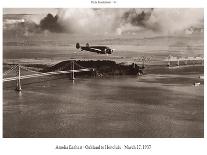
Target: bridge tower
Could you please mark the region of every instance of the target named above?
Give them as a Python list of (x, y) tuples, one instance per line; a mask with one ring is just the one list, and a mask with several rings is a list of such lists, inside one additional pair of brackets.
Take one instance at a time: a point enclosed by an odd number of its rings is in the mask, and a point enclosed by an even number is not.
[(186, 66), (188, 62), (188, 61), (186, 58), (185, 63)]
[(168, 56), (168, 61), (167, 66), (170, 67), (171, 65), (171, 55)]
[(18, 65), (18, 67), (16, 71), (17, 71), (17, 78), (18, 76), (16, 83), (16, 91), (21, 91), (22, 90), (21, 85), (21, 80), (20, 82), (21, 76), (20, 65)]
[(71, 69), (72, 71), (71, 78), (74, 82), (75, 79), (74, 70), (74, 61), (71, 61)]
[(171, 65), (170, 61), (169, 60), (167, 66), (170, 67)]
[(181, 58), (177, 57), (177, 64), (175, 65), (179, 66), (180, 64), (180, 60), (179, 59)]
[(142, 68), (146, 67), (145, 66), (145, 60), (146, 58), (144, 56), (141, 58), (142, 62)]
[(201, 63), (203, 66), (204, 64), (204, 58), (202, 56)]
[(93, 68), (91, 69), (92, 75), (94, 78), (95, 78), (97, 74), (95, 69)]

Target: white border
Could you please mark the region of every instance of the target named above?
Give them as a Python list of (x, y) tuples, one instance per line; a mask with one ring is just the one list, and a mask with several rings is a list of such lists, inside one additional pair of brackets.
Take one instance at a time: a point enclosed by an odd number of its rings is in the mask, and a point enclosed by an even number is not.
[[(167, 138), (132, 138), (134, 139), (119, 138), (107, 139), (109, 138), (101, 139), (95, 139), (73, 138), (55, 139), (51, 138), (47, 139), (38, 139), (34, 138), (22, 139), (12, 139), (0, 138), (0, 154), (4, 155), (17, 154), (25, 155), (32, 154), (36, 155), (39, 154), (90, 154), (102, 154), (111, 153), (124, 154), (128, 153), (133, 154), (153, 154), (166, 155), (187, 154), (187, 155), (191, 154), (195, 155), (196, 154), (201, 155), (207, 153), (207, 142), (206, 138)], [(115, 0), (118, 2), (113, 5), (103, 4), (105, 5), (95, 5), (90, 3), (91, 0), (5, 0), (0, 2), (1, 8), (0, 13), (2, 16), (2, 8), (86, 8), (97, 7), (112, 8), (114, 7), (119, 8), (123, 8), (134, 7), (141, 8), (145, 7), (149, 8), (153, 7), (154, 8), (202, 8), (206, 9), (207, 1), (203, 0), (171, 0), (173, 1), (165, 0)], [(64, 150), (58, 150), (60, 151), (54, 149), (57, 144), (64, 144), (68, 145), (71, 144), (75, 145), (98, 144), (121, 144), (151, 144), (152, 146), (151, 151), (139, 151), (135, 150), (131, 151), (105, 150)], [(2, 45), (2, 30), (0, 33), (1, 51), (3, 51)], [(0, 107), (0, 115), (2, 116), (2, 105)], [(2, 64), (2, 53), (1, 53), (0, 64)], [(206, 12), (204, 9), (205, 15), (205, 26), (206, 24)], [(1, 102), (2, 103), (2, 91), (0, 94)], [(2, 125), (2, 117), (0, 117), (0, 122)], [(2, 136), (2, 128), (1, 126), (0, 133)], [(2, 18), (0, 24), (2, 29)], [(2, 77), (2, 66), (1, 68), (1, 79)], [(204, 112), (205, 116), (204, 120), (206, 120), (206, 114)], [(2, 81), (0, 85), (2, 90)], [(204, 99), (206, 102), (206, 94)], [(206, 128), (206, 121), (205, 122), (205, 130)], [(204, 29), (205, 33), (206, 35), (206, 29)], [(206, 130), (205, 132), (205, 137), (206, 137)], [(205, 56), (205, 61), (206, 59), (206, 54)], [(205, 62), (205, 67), (206, 65), (206, 60)], [(205, 108), (206, 113), (206, 105)], [(205, 44), (206, 46), (206, 39)], [(204, 49), (205, 52), (205, 46)], [(206, 74), (206, 68), (205, 71)]]
[(0, 2), (3, 4), (1, 4), (3, 8), (9, 7), (14, 8), (42, 8), (89, 8), (93, 7), (110, 8), (131, 8), (135, 7), (140, 8), (202, 8), (207, 5), (206, 4), (205, 0), (98, 0), (101, 1), (111, 1), (111, 2), (115, 1), (118, 3), (104, 4), (93, 4), (90, 2), (94, 0), (5, 0)]

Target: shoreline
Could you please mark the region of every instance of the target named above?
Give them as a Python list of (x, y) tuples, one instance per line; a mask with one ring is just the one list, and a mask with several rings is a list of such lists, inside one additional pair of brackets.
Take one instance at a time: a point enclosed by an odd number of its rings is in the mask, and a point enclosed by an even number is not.
[[(24, 64), (22, 60), (21, 62), (23, 63), (10, 63), (5, 63), (4, 61), (3, 68), (3, 72), (5, 72), (11, 68), (11, 65), (15, 65), (19, 64), (30, 69), (34, 71), (43, 73), (50, 72), (61, 71), (59, 70), (65, 71), (70, 70), (72, 66), (71, 65), (71, 60), (75, 61), (78, 64), (86, 68), (92, 69), (91, 70), (87, 72), (83, 72), (75, 73), (76, 78), (77, 77), (92, 77), (90, 76), (99, 77), (117, 76), (132, 75), (138, 76), (143, 75), (148, 75), (152, 74), (159, 75), (188, 75), (195, 74), (201, 76), (205, 75), (204, 74), (204, 67), (202, 64), (186, 65), (177, 66), (169, 67), (165, 64), (148, 64), (143, 67), (141, 64), (125, 63), (118, 63), (114, 61), (107, 60), (76, 60), (72, 59), (63, 61), (59, 60), (52, 61), (52, 63), (48, 63), (48, 61), (39, 61), (33, 62), (35, 61), (29, 61), (32, 63), (28, 63), (24, 58)], [(13, 75), (11, 75), (7, 77), (16, 76), (16, 73), (11, 74)], [(26, 74), (23, 70), (23, 75)]]

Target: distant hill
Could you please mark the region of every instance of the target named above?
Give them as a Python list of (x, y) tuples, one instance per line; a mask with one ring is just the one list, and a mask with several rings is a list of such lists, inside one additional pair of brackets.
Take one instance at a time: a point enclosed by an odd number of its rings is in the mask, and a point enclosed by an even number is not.
[[(86, 68), (94, 68), (97, 74), (108, 75), (136, 75), (140, 73), (143, 73), (143, 68), (135, 64), (127, 65), (122, 64), (118, 64), (114, 61), (105, 60), (101, 61), (100, 60), (94, 61), (90, 60), (92, 61), (75, 61), (75, 63)], [(48, 72), (60, 70), (66, 71), (71, 69), (71, 61), (63, 61), (51, 67), (48, 67), (42, 70), (42, 72)], [(78, 68), (75, 64), (75, 69), (79, 69)], [(81, 74), (88, 74), (88, 73), (78, 73)]]

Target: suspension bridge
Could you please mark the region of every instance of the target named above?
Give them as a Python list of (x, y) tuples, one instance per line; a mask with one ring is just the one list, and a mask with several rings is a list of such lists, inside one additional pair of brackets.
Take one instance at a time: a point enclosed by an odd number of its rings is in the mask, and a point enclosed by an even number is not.
[[(68, 65), (60, 68), (55, 71), (49, 72), (43, 72), (35, 71), (29, 68), (19, 64), (15, 65), (13, 65), (10, 69), (3, 73), (3, 82), (7, 82), (16, 80), (16, 89), (17, 91), (21, 91), (22, 90), (21, 85), (21, 80), (31, 78), (35, 78), (44, 76), (48, 76), (62, 74), (71, 74), (71, 80), (75, 80), (75, 73), (82, 72), (93, 72), (96, 70), (93, 68), (86, 68), (78, 64), (74, 61), (71, 61), (70, 68), (66, 69), (65, 68), (65, 67), (69, 67)], [(32, 74), (24, 75), (20, 74), (22, 73), (21, 70), (25, 70), (26, 71), (34, 73)], [(17, 73), (16, 74), (16, 76), (9, 77), (5, 77), (9, 74), (13, 72)]]
[(179, 67), (181, 64), (182, 63), (184, 65), (193, 65), (197, 64), (204, 65), (204, 60), (203, 56), (197, 57), (180, 57), (182, 56), (178, 57), (180, 56), (175, 57), (171, 55), (170, 55), (165, 59), (163, 60), (166, 61), (167, 61), (167, 65), (168, 67), (172, 67), (173, 63), (173, 61), (175, 65)]

